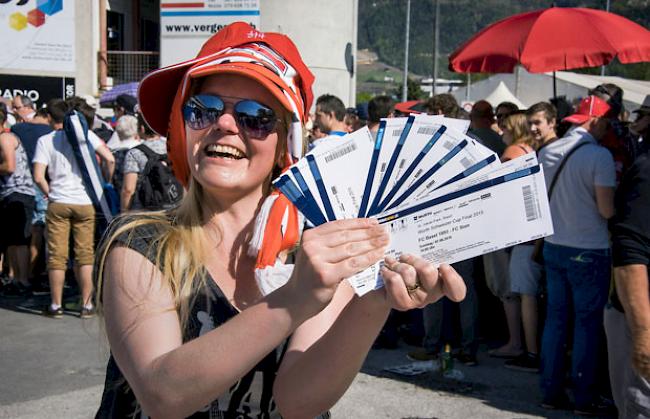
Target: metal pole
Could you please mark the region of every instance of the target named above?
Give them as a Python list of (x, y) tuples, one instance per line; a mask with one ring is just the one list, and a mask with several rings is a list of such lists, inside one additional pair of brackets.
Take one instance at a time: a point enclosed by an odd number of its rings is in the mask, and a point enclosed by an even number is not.
[(471, 96), (470, 94), (471, 84), (471, 75), (468, 71), (467, 75), (466, 92), (466, 101), (468, 102), (472, 101), (470, 100)]
[[(606, 65), (602, 65), (600, 74), (601, 76), (605, 76), (606, 72)], [(610, 0), (607, 0), (606, 3), (606, 11), (609, 12), (610, 10)]]
[(439, 41), (439, 24), (440, 4), (439, 0), (435, 0), (435, 10), (434, 33), (434, 42), (433, 65), (433, 76), (431, 96), (435, 95), (435, 89), (436, 83), (438, 76), (438, 63)]
[(405, 55), (404, 70), (403, 83), (402, 100), (403, 102), (407, 101), (407, 92), (408, 70), (409, 44), (410, 20), (410, 8), (411, 0), (407, 0), (406, 22), (405, 45)]
[(553, 95), (554, 99), (557, 99), (557, 92), (556, 77), (556, 73), (557, 72), (553, 71)]

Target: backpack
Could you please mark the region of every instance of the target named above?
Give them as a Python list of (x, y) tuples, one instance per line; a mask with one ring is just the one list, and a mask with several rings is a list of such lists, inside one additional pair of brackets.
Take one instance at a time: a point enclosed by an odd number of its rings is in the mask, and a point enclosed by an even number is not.
[(173, 174), (171, 167), (166, 154), (158, 154), (144, 144), (134, 147), (144, 153), (147, 158), (147, 162), (143, 171), (139, 176), (136, 189), (137, 196), (142, 209), (153, 210), (158, 210), (169, 209), (177, 206), (182, 198), (183, 192), (183, 188)]

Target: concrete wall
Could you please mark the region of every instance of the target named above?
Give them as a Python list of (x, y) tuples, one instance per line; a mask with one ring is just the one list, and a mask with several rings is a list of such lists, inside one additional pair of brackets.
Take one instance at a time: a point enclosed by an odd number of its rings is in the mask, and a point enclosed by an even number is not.
[(354, 60), (353, 75), (348, 72), (345, 61), (346, 44), (351, 43), (352, 54), (356, 56), (357, 44), (357, 28), (358, 0), (317, 0), (313, 1), (295, 0), (261, 0), (260, 5), (260, 30), (280, 32), (289, 36), (297, 46), (304, 60), (315, 76), (314, 91), (315, 98), (324, 93), (336, 95), (348, 106), (355, 105), (356, 79), (356, 59)]
[(86, 95), (84, 94), (96, 95), (98, 91), (98, 62), (99, 40), (99, 5), (97, 1), (79, 0), (75, 0), (75, 15), (76, 25), (75, 29), (76, 57), (76, 66), (77, 70), (75, 82), (77, 95)]

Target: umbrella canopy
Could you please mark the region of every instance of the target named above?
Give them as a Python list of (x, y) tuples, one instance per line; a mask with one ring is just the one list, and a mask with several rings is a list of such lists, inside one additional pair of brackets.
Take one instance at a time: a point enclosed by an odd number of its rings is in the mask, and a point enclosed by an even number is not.
[(544, 72), (596, 66), (607, 64), (616, 57), (623, 63), (650, 61), (650, 31), (643, 27), (618, 15), (600, 10), (584, 8), (565, 8), (554, 7), (511, 16), (486, 27), (451, 54), (449, 58), (449, 69), (454, 72), (471, 73), (497, 73), (512, 72), (516, 65), (520, 64), (530, 72)]
[(139, 82), (132, 82), (130, 83), (122, 84), (114, 86), (112, 89), (105, 92), (100, 96), (100, 105), (112, 105), (115, 100), (119, 95), (126, 94), (130, 95), (137, 98), (137, 94), (138, 90)]
[(404, 114), (412, 114), (426, 113), (426, 107), (424, 102), (417, 100), (412, 100), (410, 101), (402, 102), (395, 104), (394, 108), (397, 111)]

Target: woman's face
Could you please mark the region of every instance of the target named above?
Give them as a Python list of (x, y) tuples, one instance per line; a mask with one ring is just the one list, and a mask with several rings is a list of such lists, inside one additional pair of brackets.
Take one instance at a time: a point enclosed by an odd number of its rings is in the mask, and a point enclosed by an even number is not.
[(198, 130), (191, 129), (186, 124), (187, 156), (191, 174), (206, 192), (216, 194), (221, 197), (239, 197), (256, 192), (263, 192), (264, 185), (277, 161), (278, 131), (280, 123), (276, 122), (276, 129), (264, 138), (250, 138), (237, 123), (233, 111), (234, 104), (244, 99), (252, 99), (273, 109), (277, 117), (282, 115), (282, 107), (271, 93), (252, 79), (236, 75), (214, 75), (205, 78), (200, 88), (195, 94), (219, 95), (225, 104), (225, 112), (209, 127)]

